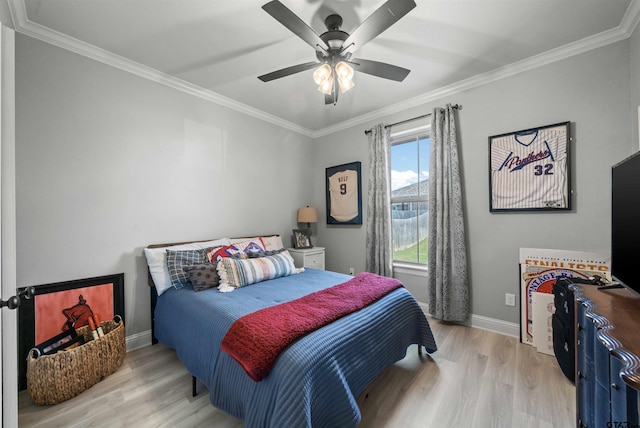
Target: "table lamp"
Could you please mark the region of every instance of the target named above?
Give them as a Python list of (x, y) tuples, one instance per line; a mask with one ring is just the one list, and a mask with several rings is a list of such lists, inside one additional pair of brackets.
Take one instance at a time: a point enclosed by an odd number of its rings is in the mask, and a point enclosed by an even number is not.
[(311, 223), (314, 223), (318, 221), (318, 213), (316, 208), (307, 206), (299, 209), (298, 210), (297, 222), (302, 223), (306, 223), (309, 230), (311, 227)]

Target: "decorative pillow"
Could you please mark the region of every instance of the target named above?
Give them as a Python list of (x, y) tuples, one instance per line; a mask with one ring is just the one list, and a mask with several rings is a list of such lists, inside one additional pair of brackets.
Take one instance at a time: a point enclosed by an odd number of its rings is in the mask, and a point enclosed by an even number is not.
[(219, 286), (219, 276), (217, 270), (217, 262), (215, 263), (208, 263), (182, 267), (193, 287), (194, 291), (200, 291)]
[(236, 247), (238, 250), (248, 254), (249, 253), (264, 252), (265, 250), (264, 245), (260, 239), (256, 240), (253, 240), (233, 243), (232, 246)]
[[(265, 249), (261, 241), (257, 240), (258, 241), (249, 241), (237, 242), (231, 245), (223, 246), (211, 249), (206, 254), (208, 260), (212, 263), (222, 258), (229, 257), (233, 255), (241, 254), (262, 253), (266, 250)], [(240, 258), (246, 258), (245, 256)]]
[(192, 265), (203, 264), (207, 262), (205, 249), (198, 249), (194, 250), (187, 250), (177, 251), (167, 250), (167, 264), (172, 286), (177, 289), (189, 284), (189, 279), (183, 268)]
[(226, 246), (221, 246), (213, 248), (207, 251), (206, 256), (207, 260), (212, 263), (216, 262), (222, 258), (224, 258), (243, 253), (236, 247), (232, 245), (224, 245)]
[(287, 250), (275, 255), (256, 258), (244, 259), (223, 258), (219, 260), (217, 268), (220, 279), (220, 284), (218, 288), (221, 292), (228, 292), (244, 286), (257, 283), (266, 280), (296, 274), (303, 271), (304, 269), (297, 269), (294, 264), (294, 260)]
[[(187, 276), (195, 291), (201, 291), (210, 288), (217, 287), (219, 284), (219, 276), (217, 270), (217, 266), (218, 262), (184, 266), (183, 265), (183, 270)], [(243, 253), (229, 255), (229, 258), (238, 259), (242, 259), (247, 258), (247, 254)]]
[(255, 252), (247, 253), (246, 254), (244, 258), (256, 258), (270, 256), (278, 254), (284, 251), (287, 251), (283, 248), (282, 248), (278, 250), (267, 250), (259, 252)]
[(261, 237), (263, 244), (264, 242), (265, 250), (268, 250), (266, 251), (283, 249), (284, 247), (281, 237), (278, 235), (272, 235), (274, 236)]
[(217, 240), (202, 242), (197, 242), (167, 247), (151, 248), (145, 248), (144, 251), (151, 276), (155, 285), (157, 294), (160, 295), (172, 286), (166, 260), (166, 249), (177, 250), (185, 250), (221, 246), (230, 244), (230, 240), (227, 238)]

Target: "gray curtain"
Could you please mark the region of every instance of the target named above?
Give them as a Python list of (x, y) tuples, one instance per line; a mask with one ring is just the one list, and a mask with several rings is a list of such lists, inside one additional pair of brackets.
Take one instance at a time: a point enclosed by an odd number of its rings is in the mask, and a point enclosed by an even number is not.
[(390, 145), (389, 140), (390, 130), (382, 124), (378, 124), (368, 132), (369, 144), (369, 165), (370, 169), (369, 176), (366, 227), (366, 271), (389, 277), (392, 277), (392, 248), (391, 225), (390, 188)]
[(470, 312), (469, 293), (465, 237), (461, 185), (458, 157), (455, 114), (452, 106), (448, 104), (445, 109), (437, 108), (432, 112), (429, 182), (429, 199), (428, 208), (429, 212), (428, 249), (428, 281), (429, 309), (432, 316), (437, 319), (451, 321), (463, 321), (469, 318)]

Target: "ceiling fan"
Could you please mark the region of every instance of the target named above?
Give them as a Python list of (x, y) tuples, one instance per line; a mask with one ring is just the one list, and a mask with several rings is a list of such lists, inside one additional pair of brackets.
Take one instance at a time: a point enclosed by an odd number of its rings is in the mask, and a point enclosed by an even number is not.
[(258, 77), (263, 83), (315, 68), (313, 75), (315, 82), (319, 85), (318, 90), (325, 94), (325, 104), (337, 104), (339, 90), (345, 92), (354, 86), (352, 79), (355, 70), (375, 76), (400, 82), (409, 74), (410, 70), (385, 63), (352, 57), (353, 52), (360, 48), (383, 32), (417, 6), (414, 0), (388, 0), (364, 21), (350, 34), (340, 30), (343, 21), (341, 16), (334, 14), (329, 15), (325, 20), (327, 31), (319, 35), (308, 25), (278, 0), (273, 0), (262, 6), (265, 11), (316, 50), (317, 62), (308, 62), (281, 69)]

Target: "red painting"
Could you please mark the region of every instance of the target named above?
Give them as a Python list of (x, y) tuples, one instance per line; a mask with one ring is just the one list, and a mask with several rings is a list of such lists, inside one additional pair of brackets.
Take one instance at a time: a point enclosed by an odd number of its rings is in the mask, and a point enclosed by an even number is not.
[(88, 317), (97, 313), (102, 321), (114, 318), (114, 288), (112, 283), (99, 285), (72, 289), (34, 296), (35, 322), (35, 343), (41, 343), (59, 334), (67, 329), (67, 322), (75, 323), (75, 329), (88, 324)]

